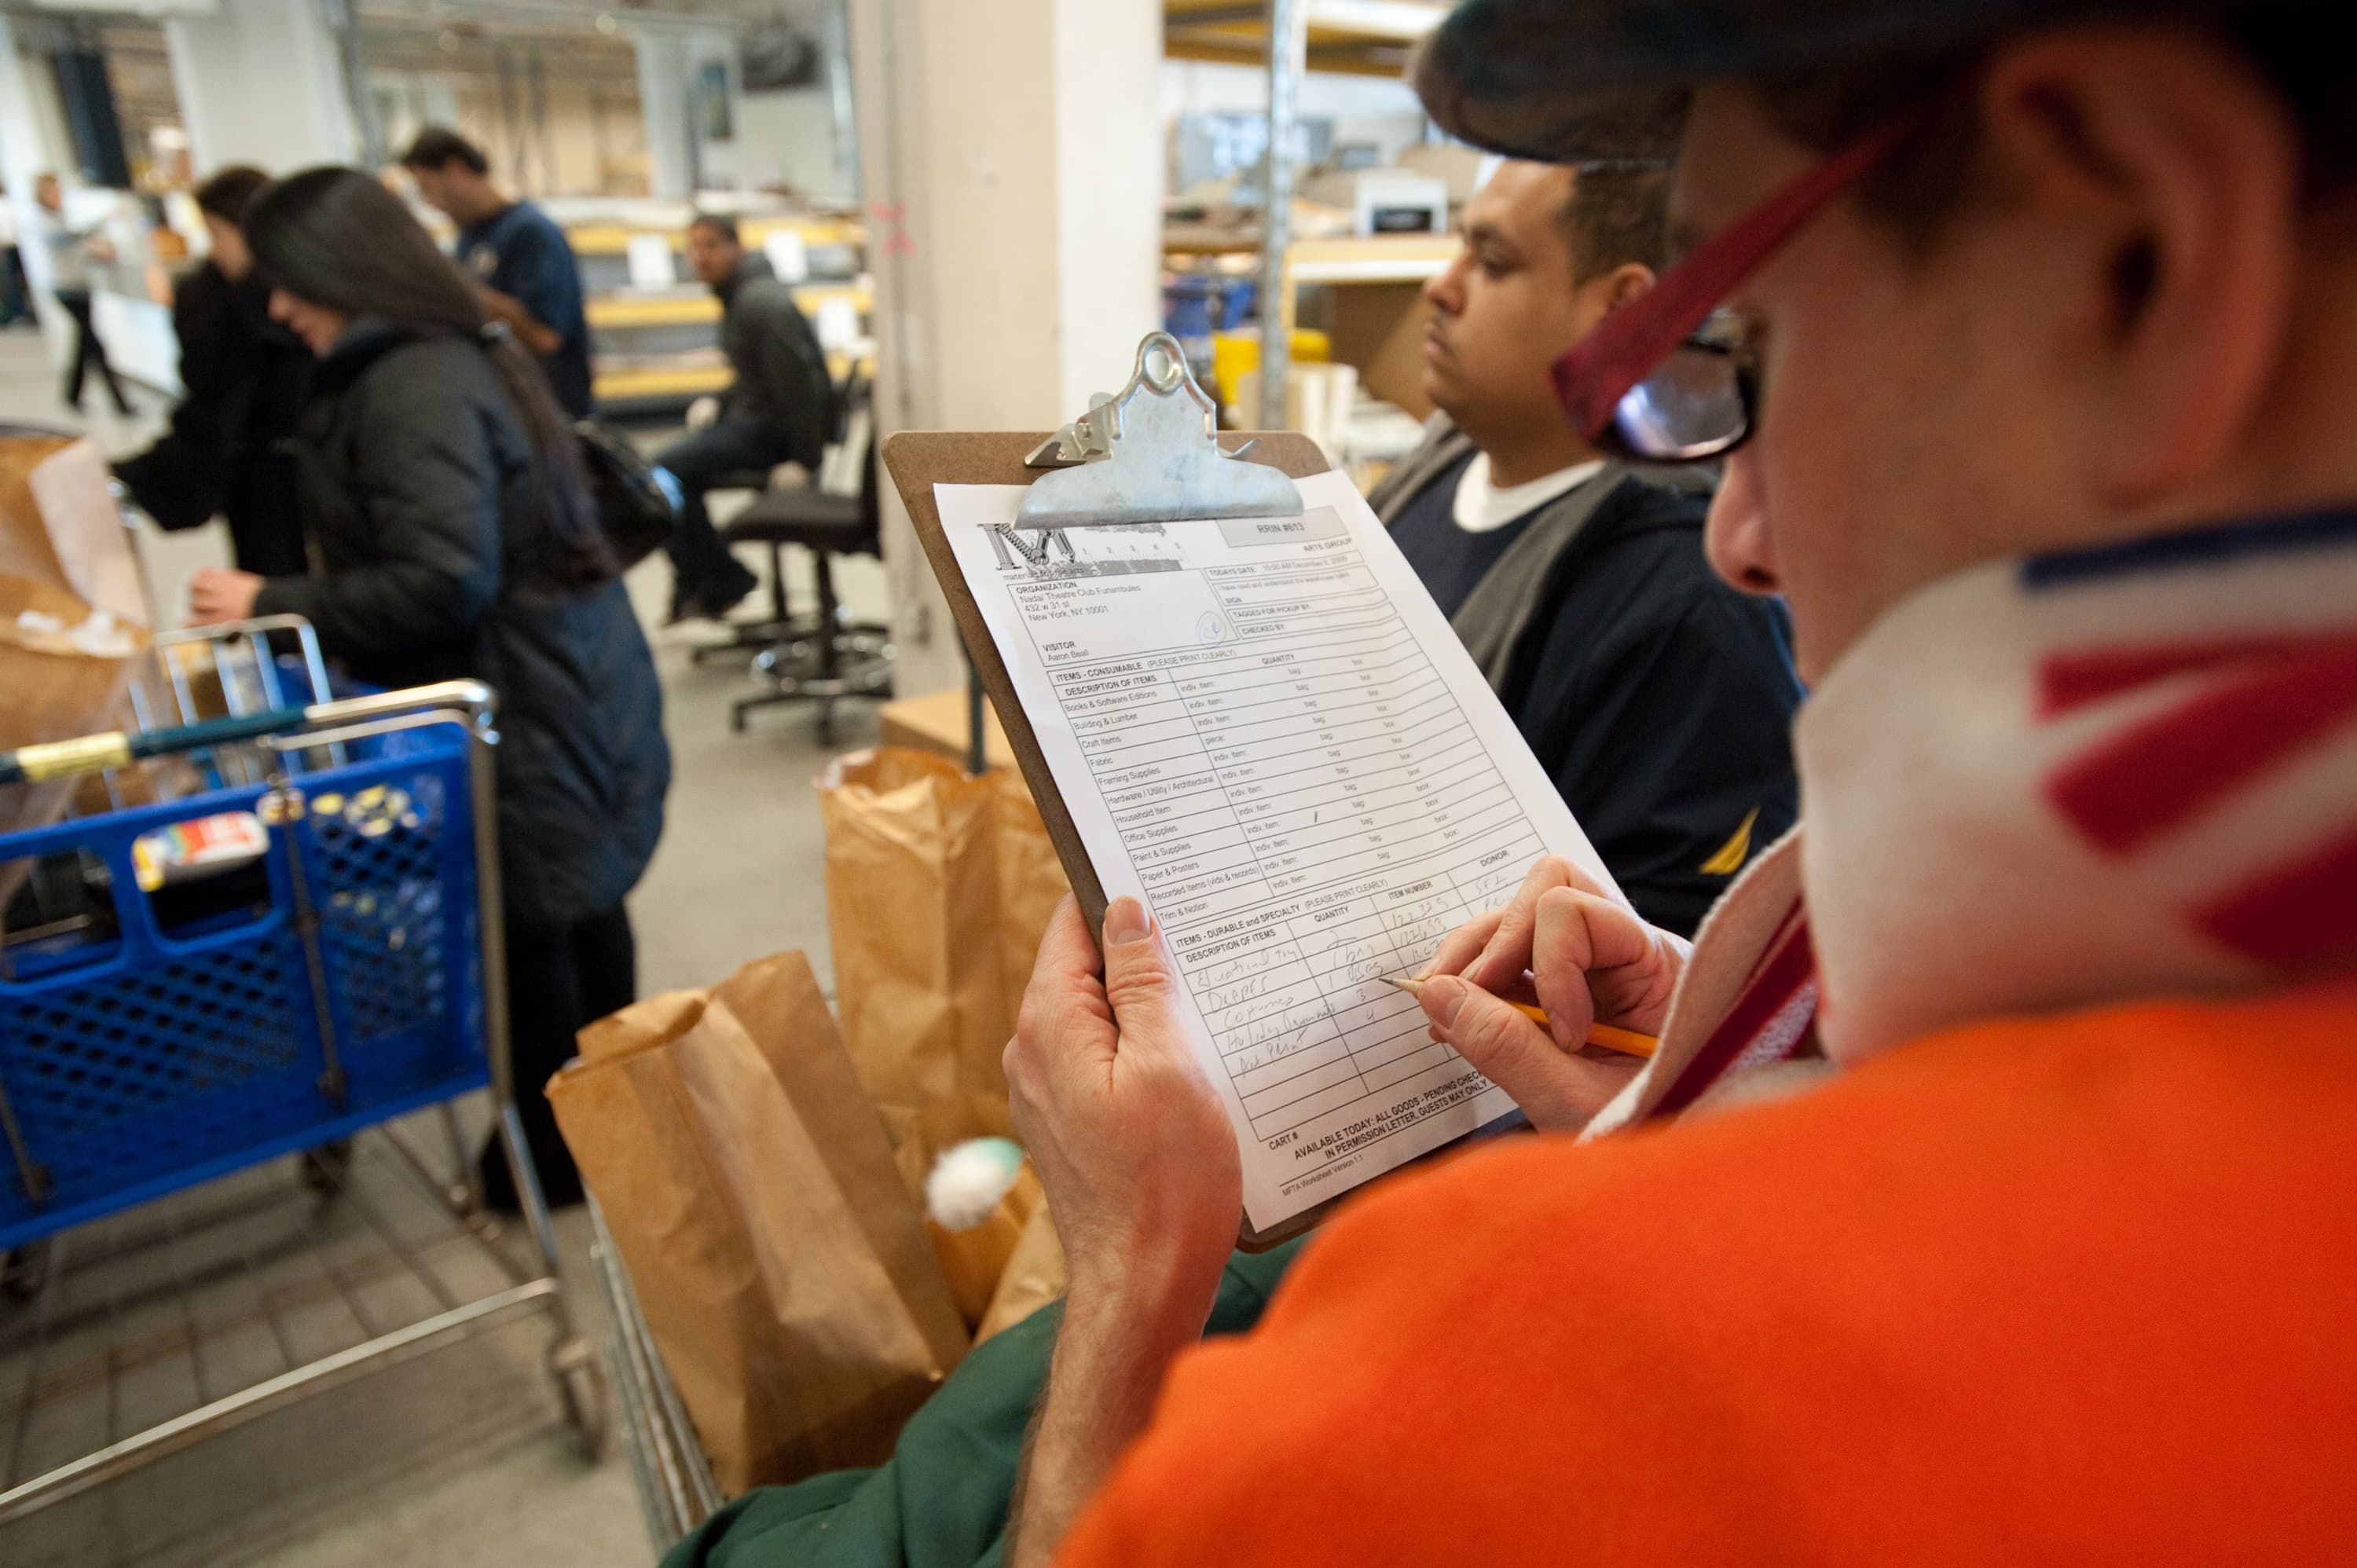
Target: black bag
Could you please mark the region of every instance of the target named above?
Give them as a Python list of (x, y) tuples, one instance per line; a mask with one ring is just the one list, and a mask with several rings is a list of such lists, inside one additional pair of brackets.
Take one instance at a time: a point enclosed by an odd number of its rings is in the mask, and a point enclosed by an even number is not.
[(678, 521), (684, 499), (674, 477), (649, 462), (621, 431), (595, 418), (574, 422), (593, 503), (619, 568), (628, 569), (665, 543)]

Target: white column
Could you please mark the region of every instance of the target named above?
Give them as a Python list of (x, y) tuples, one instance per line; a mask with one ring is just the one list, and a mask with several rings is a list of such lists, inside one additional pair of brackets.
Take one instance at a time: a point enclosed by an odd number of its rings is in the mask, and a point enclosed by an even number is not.
[[(1157, 0), (874, 0), (850, 6), (863, 188), (869, 198), (868, 252), (877, 280), (877, 429), (1049, 429), (1084, 410), (1090, 392), (1116, 390), (1128, 375), (1139, 337), (1158, 325), (1162, 139), (1156, 101), (1162, 21)], [(963, 682), (955, 631), (889, 482), (885, 489), (886, 553), (901, 662), (897, 690), (919, 695)]]
[(321, 163), (353, 163), (361, 151), (336, 38), (315, 0), (219, 0), (210, 14), (169, 16), (163, 23), (174, 81), (199, 177), (227, 164), (249, 162), (275, 174)]
[[(741, 185), (748, 128), (744, 121), (735, 30), (703, 23), (642, 20), (630, 27), (636, 46), (642, 119), (647, 137), (651, 195), (668, 199), (692, 199), (698, 189), (733, 188)], [(716, 81), (728, 134), (716, 138), (707, 134), (708, 94)]]
[(694, 194), (696, 132), (692, 117), (690, 32), (677, 27), (643, 23), (629, 27), (635, 48), (641, 117), (645, 134), (651, 196), (664, 199), (688, 199)]

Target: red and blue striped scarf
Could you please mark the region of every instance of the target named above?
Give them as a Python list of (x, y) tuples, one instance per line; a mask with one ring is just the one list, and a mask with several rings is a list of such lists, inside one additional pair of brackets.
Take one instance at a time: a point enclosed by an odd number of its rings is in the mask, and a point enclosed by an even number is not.
[(1948, 1026), (2151, 995), (2233, 993), (2357, 961), (2357, 510), (2332, 510), (2267, 518), (1972, 569), (1922, 590), (1876, 624), (1812, 696), (1795, 728), (1805, 831), (1763, 856), (1704, 927), (1655, 1062), (1597, 1127), (1675, 1112), (1751, 1068), (1815, 1053), (1853, 1061)]

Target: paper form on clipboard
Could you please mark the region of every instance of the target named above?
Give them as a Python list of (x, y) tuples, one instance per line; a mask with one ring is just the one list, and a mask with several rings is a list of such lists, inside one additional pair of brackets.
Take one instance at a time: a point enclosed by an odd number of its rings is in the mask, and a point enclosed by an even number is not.
[(1011, 531), (1023, 487), (937, 485), (942, 527), (1108, 897), (1139, 896), (1157, 918), (1176, 961), (1190, 1040), (1225, 1102), (1242, 1150), (1247, 1221), (1261, 1231), (1511, 1112), (1508, 1096), (1428, 1035), (1420, 1008), (1378, 978), (1412, 972), (1453, 926), (1507, 897), (1541, 854), (1565, 854), (1608, 889), (1616, 886), (1454, 633), (1348, 478), (1329, 472), (1299, 479), (1303, 516)]

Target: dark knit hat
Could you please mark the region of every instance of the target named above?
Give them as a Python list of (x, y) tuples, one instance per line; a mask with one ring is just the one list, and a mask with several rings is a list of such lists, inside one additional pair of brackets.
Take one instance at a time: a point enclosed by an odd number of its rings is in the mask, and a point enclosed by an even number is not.
[(1704, 80), (1800, 70), (1889, 54), (1963, 48), (2030, 27), (2103, 17), (2154, 19), (2282, 8), (2288, 0), (2247, 0), (2233, 8), (2221, 0), (1466, 0), (1428, 39), (1415, 68), (1414, 81), (1428, 111), (1444, 130), (1471, 144), (1523, 157), (1560, 163), (1665, 159), (1675, 152), (1692, 87)]

